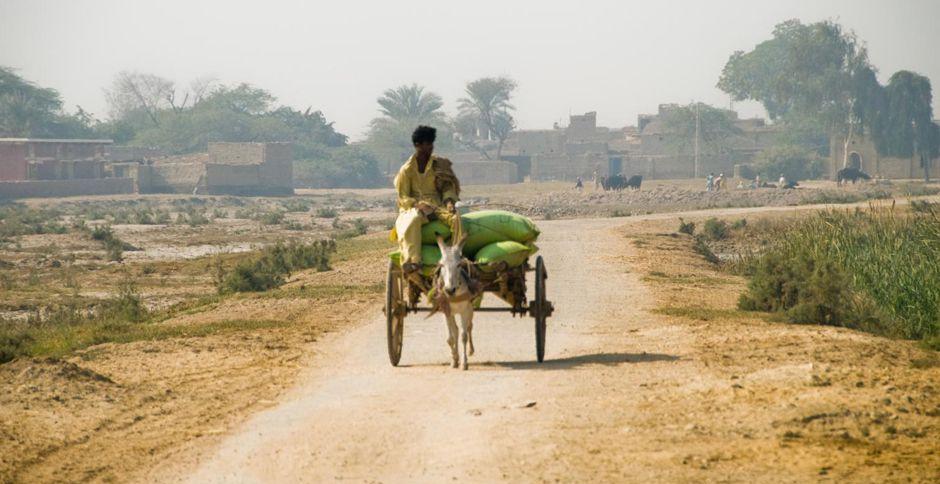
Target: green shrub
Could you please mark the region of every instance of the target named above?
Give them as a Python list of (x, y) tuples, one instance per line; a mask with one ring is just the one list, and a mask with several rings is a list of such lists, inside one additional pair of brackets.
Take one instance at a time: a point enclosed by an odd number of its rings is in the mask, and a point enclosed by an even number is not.
[(874, 209), (870, 211), (828, 211), (806, 218), (772, 235), (768, 248), (748, 261), (750, 277), (748, 287), (738, 303), (742, 309), (783, 312), (791, 322), (811, 322), (844, 326), (885, 334), (917, 339), (932, 337), (940, 334), (940, 246), (940, 219), (932, 212), (899, 213), (888, 209)]
[(275, 211), (266, 212), (256, 215), (255, 219), (265, 225), (276, 225), (280, 224), (284, 221), (285, 217), (284, 212)]
[(219, 293), (265, 291), (282, 285), (292, 272), (304, 269), (314, 268), (318, 271), (330, 270), (330, 257), (336, 250), (335, 240), (323, 240), (306, 244), (297, 242), (286, 244), (279, 243), (262, 249), (259, 254), (240, 260), (229, 272), (217, 264), (215, 279)]
[(683, 233), (687, 234), (691, 236), (694, 235), (695, 230), (696, 226), (694, 222), (685, 222), (680, 216), (679, 220), (680, 224), (678, 230), (679, 233)]
[(316, 217), (321, 218), (335, 218), (339, 216), (339, 212), (335, 208), (329, 207), (324, 207), (322, 208), (318, 208), (316, 212)]
[(708, 218), (703, 226), (703, 235), (708, 239), (714, 241), (721, 240), (727, 237), (728, 233), (728, 225), (725, 221), (714, 218)]

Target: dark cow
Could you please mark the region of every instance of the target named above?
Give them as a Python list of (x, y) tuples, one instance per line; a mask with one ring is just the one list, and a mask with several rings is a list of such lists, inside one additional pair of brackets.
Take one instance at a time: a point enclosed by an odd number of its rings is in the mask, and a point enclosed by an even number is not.
[(607, 179), (607, 183), (604, 190), (608, 190), (621, 191), (625, 187), (626, 181), (622, 175), (618, 174), (612, 176)]
[(633, 175), (626, 181), (625, 186), (635, 190), (639, 190), (643, 179), (642, 175)]
[(847, 167), (837, 171), (837, 183), (841, 185), (846, 182), (851, 181), (854, 185), (859, 180), (870, 180), (871, 178), (869, 175), (858, 168), (852, 167)]

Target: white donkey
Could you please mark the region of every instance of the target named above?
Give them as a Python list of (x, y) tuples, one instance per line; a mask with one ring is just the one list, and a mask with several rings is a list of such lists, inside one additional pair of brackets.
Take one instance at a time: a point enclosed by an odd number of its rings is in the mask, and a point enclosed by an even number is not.
[[(472, 324), (474, 312), (473, 301), (479, 294), (476, 281), (472, 280), (462, 254), (462, 248), (466, 238), (454, 245), (450, 246), (445, 245), (443, 239), (438, 237), (437, 242), (442, 254), (435, 283), (436, 295), (436, 309), (444, 313), (447, 321), (449, 335), (447, 341), (451, 349), (453, 358), (452, 367), (457, 369), (458, 363), (463, 370), (468, 370), (468, 357), (474, 354), (472, 335)], [(462, 356), (458, 350), (458, 328), (455, 315), (460, 314), (461, 325), (459, 329), (459, 336), (463, 349)]]

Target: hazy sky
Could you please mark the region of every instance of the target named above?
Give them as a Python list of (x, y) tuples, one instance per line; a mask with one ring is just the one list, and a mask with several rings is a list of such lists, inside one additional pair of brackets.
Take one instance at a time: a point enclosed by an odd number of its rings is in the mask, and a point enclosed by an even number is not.
[[(248, 82), (273, 92), (284, 105), (322, 110), (339, 130), (358, 139), (377, 112), (375, 100), (384, 89), (415, 81), (442, 95), (447, 112), (454, 112), (465, 82), (481, 76), (508, 75), (518, 80), (517, 119), (521, 128), (547, 128), (571, 114), (596, 110), (601, 126), (635, 125), (637, 113), (655, 112), (658, 103), (698, 100), (727, 107), (729, 98), (714, 87), (724, 63), (734, 50), (748, 50), (769, 36), (774, 25), (794, 16), (808, 22), (831, 18), (854, 30), (867, 44), (883, 83), (895, 70), (910, 69), (926, 75), (940, 87), (940, 0), (674, 1), (487, 1), (286, 1), (0, 0), (0, 64), (16, 68), (24, 77), (61, 92), (70, 110), (77, 104), (101, 117), (107, 116), (103, 90), (120, 70), (152, 72), (186, 85), (194, 78), (210, 75), (225, 83)], [(759, 106), (751, 103), (736, 105), (743, 115), (763, 115)]]

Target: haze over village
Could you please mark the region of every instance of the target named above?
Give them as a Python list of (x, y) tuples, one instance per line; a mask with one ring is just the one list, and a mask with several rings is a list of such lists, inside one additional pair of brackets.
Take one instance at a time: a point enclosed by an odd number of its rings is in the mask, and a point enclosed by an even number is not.
[(932, 90), (940, 80), (940, 2), (929, 0), (570, 2), (403, 2), (0, 0), (0, 482), (940, 482), (940, 105)]

